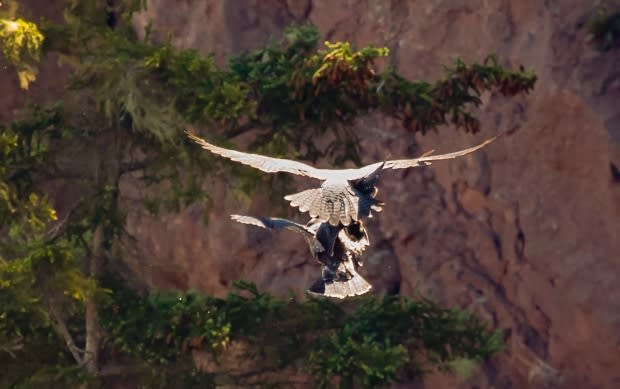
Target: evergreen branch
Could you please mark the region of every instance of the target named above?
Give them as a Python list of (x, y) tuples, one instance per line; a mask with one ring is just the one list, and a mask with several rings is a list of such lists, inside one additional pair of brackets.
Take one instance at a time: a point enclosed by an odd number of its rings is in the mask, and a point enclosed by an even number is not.
[[(498, 351), (497, 333), (488, 330), (486, 325), (474, 316), (463, 312), (440, 308), (428, 300), (415, 301), (390, 298), (361, 297), (346, 311), (331, 301), (312, 300), (305, 302), (279, 300), (257, 290), (255, 284), (239, 283), (245, 293), (231, 293), (223, 299), (191, 293), (169, 293), (140, 297), (118, 285), (109, 287), (117, 291), (112, 310), (106, 309), (103, 315), (104, 325), (116, 348), (132, 355), (166, 365), (183, 355), (198, 351), (207, 352), (221, 363), (221, 369), (207, 373), (248, 381), (264, 373), (279, 372), (288, 367), (303, 365), (319, 383), (337, 376), (347, 379), (359, 379), (367, 383), (387, 383), (405, 375), (423, 375), (422, 367), (413, 363), (423, 355), (436, 359), (434, 363), (442, 363), (461, 358), (481, 360)], [(240, 367), (241, 360), (253, 361), (250, 368)], [(244, 347), (234, 347), (231, 342)]]
[[(230, 139), (254, 129), (260, 130), (255, 144), (265, 146), (281, 137), (298, 151), (305, 146), (307, 153), (301, 157), (313, 160), (325, 154), (314, 146), (316, 136), (327, 134), (336, 136), (339, 127), (350, 125), (354, 119), (374, 109), (399, 119), (404, 127), (413, 132), (425, 132), (440, 125), (451, 124), (468, 132), (478, 132), (480, 124), (471, 111), (481, 104), (480, 93), (496, 90), (508, 96), (531, 91), (537, 76), (523, 69), (509, 70), (500, 65), (496, 56), (490, 55), (480, 63), (466, 64), (460, 60), (446, 68), (445, 77), (433, 83), (411, 81), (403, 77), (392, 67), (381, 73), (375, 71), (374, 62), (388, 54), (387, 49), (369, 46), (355, 51), (348, 42), (327, 43), (324, 49), (318, 46), (318, 34), (312, 26), (291, 27), (285, 32), (286, 42), (232, 58), (228, 67), (220, 68), (214, 62), (212, 56), (203, 56), (194, 50), (177, 50), (168, 45), (158, 46), (136, 42), (117, 32), (109, 31), (86, 38), (98, 43), (95, 50), (87, 44), (71, 41), (70, 36), (81, 36), (58, 32), (63, 27), (48, 25), (44, 28), (53, 51), (68, 52), (83, 61), (72, 82), (73, 89), (94, 89), (99, 92), (92, 96), (95, 105), (117, 125), (119, 120), (112, 118), (117, 110), (136, 133), (154, 141), (153, 145), (166, 145), (179, 135), (173, 128), (180, 120), (216, 129), (229, 128), (222, 132)], [(348, 137), (329, 153), (335, 161), (359, 160), (355, 139)]]
[(52, 240), (56, 239), (63, 234), (67, 226), (70, 219), (82, 203), (84, 201), (81, 199), (73, 203), (69, 209), (66, 214), (61, 220), (56, 222), (52, 224), (51, 228), (47, 229), (46, 235), (47, 239)]

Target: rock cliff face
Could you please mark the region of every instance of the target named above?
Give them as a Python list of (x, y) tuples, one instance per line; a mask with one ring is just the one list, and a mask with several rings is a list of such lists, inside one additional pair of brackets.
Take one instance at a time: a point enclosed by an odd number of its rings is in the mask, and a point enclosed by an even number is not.
[[(382, 214), (368, 223), (374, 245), (368, 254), (365, 272), (380, 292), (412, 295), (418, 291), (445, 304), (472, 309), (506, 331), (506, 351), (467, 380), (440, 374), (429, 378), (423, 387), (620, 387), (620, 183), (610, 166), (620, 166), (620, 52), (597, 53), (588, 43), (585, 24), (593, 11), (592, 1), (578, 0), (555, 2), (522, 0), (478, 1), (252, 1), (243, 3), (197, 0), (172, 8), (167, 1), (150, 0), (149, 10), (135, 20), (138, 29), (151, 17), (162, 38), (173, 30), (175, 45), (217, 52), (220, 60), (233, 53), (261, 46), (291, 22), (316, 24), (327, 40), (348, 40), (359, 46), (368, 44), (387, 45), (399, 70), (411, 78), (432, 79), (441, 75), (441, 64), (449, 63), (456, 55), (473, 62), (495, 51), (506, 65), (532, 68), (540, 78), (533, 94), (507, 101), (498, 96), (486, 96), (482, 133), (471, 137), (445, 127), (437, 136), (413, 137), (384, 118), (370, 117), (358, 122), (367, 162), (433, 148), (442, 153), (467, 146), (498, 132), (509, 130), (511, 134), (472, 156), (422, 169), (384, 174), (379, 197), (388, 204)], [(263, 288), (280, 293), (309, 284), (319, 271), (309, 258), (303, 241), (230, 223), (228, 213), (264, 214), (269, 208), (268, 194), (247, 204), (234, 203), (225, 195), (226, 183), (217, 184), (214, 198), (223, 204), (211, 213), (212, 224), (202, 228), (191, 211), (162, 222), (136, 223), (153, 241), (155, 256), (144, 260), (161, 267), (149, 274), (154, 285), (197, 288), (220, 293), (231, 280), (241, 277), (255, 281)]]
[[(538, 0), (396, 1), (255, 0), (240, 2), (189, 0), (178, 2), (148, 0), (148, 10), (134, 19), (137, 32), (152, 18), (159, 40), (174, 32), (173, 44), (217, 53), (219, 62), (234, 53), (262, 46), (292, 22), (316, 24), (326, 39), (389, 46), (394, 63), (404, 75), (416, 79), (433, 79), (441, 75), (441, 67), (457, 56), (473, 62), (494, 51), (506, 65), (532, 68), (540, 78), (532, 94), (508, 100), (489, 94), (480, 113), (483, 131), (473, 137), (444, 127), (437, 135), (413, 136), (385, 118), (372, 115), (357, 122), (367, 163), (390, 157), (410, 156), (431, 148), (445, 153), (474, 144), (501, 131), (511, 132), (482, 151), (458, 160), (440, 162), (423, 169), (387, 173), (381, 178), (379, 198), (387, 203), (384, 212), (368, 223), (372, 245), (363, 272), (380, 293), (422, 294), (445, 304), (471, 309), (506, 331), (506, 351), (484, 365), (469, 379), (436, 373), (418, 387), (575, 388), (620, 388), (620, 173), (620, 50), (598, 53), (587, 41), (586, 22), (594, 10), (594, 3), (586, 0), (542, 1)], [(245, 278), (274, 293), (298, 292), (319, 276), (319, 267), (313, 262), (302, 239), (284, 232), (276, 234), (231, 222), (229, 213), (305, 217), (272, 205), (284, 200), (270, 199), (268, 192), (245, 202), (227, 194), (228, 183), (214, 178), (210, 185), (215, 204), (206, 226), (202, 222), (203, 210), (193, 206), (181, 214), (154, 218), (137, 212), (132, 215), (129, 230), (141, 239), (141, 253), (127, 263), (146, 284), (155, 288), (192, 288), (223, 295), (234, 279)], [(23, 99), (17, 94), (0, 102), (5, 115)], [(309, 187), (310, 181), (295, 182), (299, 190)], [(45, 86), (34, 84), (35, 92), (45, 94)]]

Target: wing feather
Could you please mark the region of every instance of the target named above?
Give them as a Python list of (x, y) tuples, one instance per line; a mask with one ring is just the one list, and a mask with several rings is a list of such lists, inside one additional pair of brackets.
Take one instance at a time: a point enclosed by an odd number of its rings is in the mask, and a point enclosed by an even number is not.
[(321, 188), (307, 191), (308, 195), (306, 202), (306, 206), (302, 208), (300, 205), (300, 212), (309, 212), (310, 216), (314, 218), (318, 218), (319, 220), (324, 221), (324, 214), (322, 206), (323, 200), (322, 193)]
[(385, 163), (385, 168), (395, 169), (399, 169), (422, 166), (430, 165), (432, 161), (457, 158), (474, 152), (482, 148), (495, 140), (498, 136), (494, 136), (480, 144), (469, 148), (446, 154), (434, 155), (425, 155), (421, 157), (413, 159), (392, 160)]
[(255, 168), (268, 173), (280, 172), (284, 172), (321, 179), (326, 179), (326, 171), (323, 169), (318, 169), (304, 163), (296, 161), (259, 155), (232, 150), (216, 146), (207, 142), (190, 131), (186, 129), (187, 136), (203, 148), (213, 153), (229, 159)]
[(231, 219), (240, 223), (252, 225), (268, 229), (288, 229), (302, 234), (310, 246), (314, 253), (324, 252), (325, 250), (324, 246), (316, 239), (315, 234), (305, 226), (286, 219), (262, 217), (256, 217), (231, 214)]
[(352, 221), (358, 221), (358, 211), (357, 207), (358, 205), (355, 197), (347, 193), (345, 193), (343, 197), (344, 207), (344, 211), (341, 217), (341, 223), (346, 226)]
[(292, 207), (298, 207), (303, 212), (309, 212), (312, 217), (316, 216), (318, 209), (316, 212), (314, 209), (314, 205), (315, 201), (321, 197), (320, 189), (309, 189), (298, 193), (285, 196), (284, 198), (289, 201)]
[(358, 220), (360, 215), (359, 206), (359, 200), (356, 193), (350, 193), (346, 187), (329, 186), (306, 190), (298, 193), (285, 196), (285, 199), (289, 201), (292, 207), (298, 207), (301, 212), (308, 212), (311, 217), (316, 218), (323, 222), (328, 222), (335, 227), (339, 222), (345, 225)]

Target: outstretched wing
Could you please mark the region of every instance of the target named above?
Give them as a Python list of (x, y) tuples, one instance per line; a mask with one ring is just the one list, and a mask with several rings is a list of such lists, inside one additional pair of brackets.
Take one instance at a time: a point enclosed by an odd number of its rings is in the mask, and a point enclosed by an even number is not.
[(288, 229), (302, 234), (308, 243), (314, 253), (320, 253), (325, 251), (325, 247), (316, 239), (315, 234), (305, 226), (286, 219), (262, 217), (255, 217), (231, 214), (231, 219), (240, 223), (252, 225), (268, 229)]
[(227, 149), (210, 144), (203, 139), (197, 136), (187, 129), (186, 132), (187, 136), (205, 149), (213, 153), (243, 164), (247, 165), (268, 173), (280, 172), (284, 172), (321, 179), (326, 179), (326, 171), (323, 169), (318, 169), (303, 163), (291, 160), (270, 157)]
[(384, 166), (384, 168), (396, 169), (400, 169), (413, 167), (430, 165), (432, 161), (449, 159), (453, 159), (459, 157), (469, 154), (482, 148), (495, 140), (497, 136), (491, 138), (476, 146), (451, 153), (436, 155), (425, 155), (421, 157), (413, 159), (408, 159), (387, 161)]

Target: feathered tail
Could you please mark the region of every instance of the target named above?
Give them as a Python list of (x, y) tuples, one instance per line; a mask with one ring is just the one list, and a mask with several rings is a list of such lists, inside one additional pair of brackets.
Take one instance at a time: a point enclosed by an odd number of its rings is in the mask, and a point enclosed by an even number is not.
[(372, 287), (353, 267), (351, 263), (351, 266), (347, 266), (347, 277), (323, 277), (315, 282), (308, 290), (308, 293), (313, 295), (343, 299), (364, 294), (370, 291)]
[(298, 207), (301, 212), (308, 212), (312, 218), (316, 218), (323, 222), (328, 222), (335, 227), (340, 223), (346, 226), (352, 222), (358, 220), (358, 199), (353, 193), (349, 193), (347, 188), (333, 187), (320, 187), (322, 188), (310, 189), (298, 193), (285, 196), (284, 198), (289, 201), (292, 207)]

